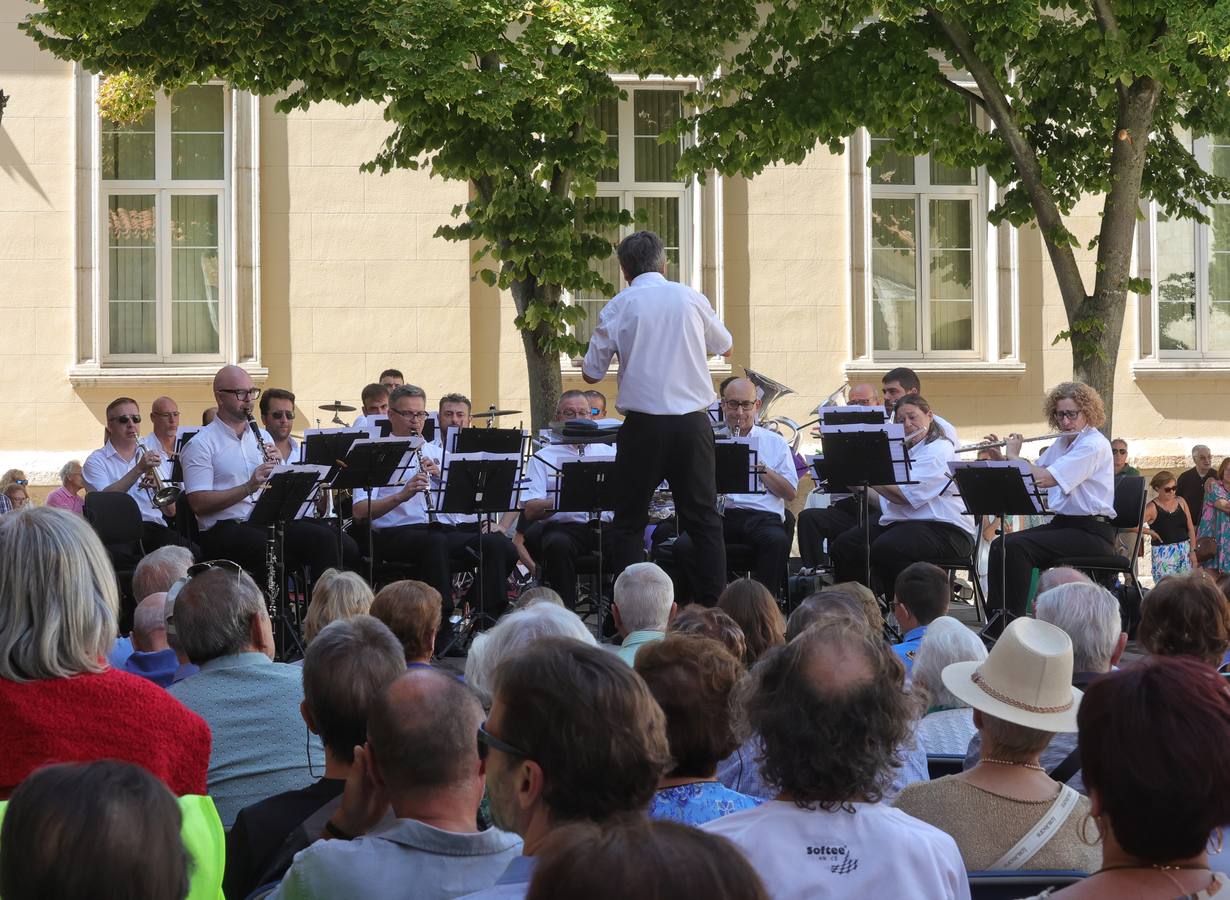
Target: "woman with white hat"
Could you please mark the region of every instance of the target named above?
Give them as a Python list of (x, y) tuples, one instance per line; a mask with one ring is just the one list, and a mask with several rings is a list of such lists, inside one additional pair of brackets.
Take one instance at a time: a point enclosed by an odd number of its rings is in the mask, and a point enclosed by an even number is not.
[(1089, 800), (1049, 777), (1039, 759), (1055, 732), (1075, 733), (1081, 692), (1072, 687), (1072, 641), (1061, 629), (1036, 619), (1014, 619), (985, 660), (953, 663), (942, 671), (942, 682), (951, 694), (974, 709), (974, 723), (981, 736), (982, 752), (979, 764), (966, 772), (908, 786), (893, 803), (899, 809), (952, 835), (961, 851), (967, 870), (1070, 870), (1091, 872), (1099, 866), (1099, 847), (1082, 842), (1078, 828), (1090, 809)]

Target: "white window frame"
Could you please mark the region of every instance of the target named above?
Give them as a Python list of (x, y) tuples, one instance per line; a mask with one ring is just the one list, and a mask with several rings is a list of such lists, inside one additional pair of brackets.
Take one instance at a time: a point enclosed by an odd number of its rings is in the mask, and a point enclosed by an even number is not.
[[(224, 88), (224, 177), (223, 181), (170, 180), (170, 100), (159, 92), (155, 109), (155, 180), (103, 180), (101, 168), (101, 122), (96, 103), (99, 78), (77, 64), (74, 79), (74, 117), (77, 178), (75, 188), (75, 287), (76, 307), (73, 362), (67, 374), (74, 385), (209, 381), (221, 363), (240, 365), (260, 382), (269, 374), (262, 364), (260, 327), (259, 100), (249, 93)], [(164, 354), (109, 354), (107, 291), (108, 234), (107, 229), (108, 197), (115, 194), (154, 194), (158, 232), (164, 243), (158, 257), (160, 325)], [(169, 199), (171, 195), (219, 195), (219, 352), (215, 354), (171, 354)]]

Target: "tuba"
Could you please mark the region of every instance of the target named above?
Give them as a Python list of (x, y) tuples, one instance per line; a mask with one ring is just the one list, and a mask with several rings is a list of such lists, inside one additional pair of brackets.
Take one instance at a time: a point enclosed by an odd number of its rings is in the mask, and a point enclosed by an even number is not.
[(790, 429), (790, 435), (782, 435), (790, 445), (792, 452), (797, 452), (802, 434), (800, 426), (787, 416), (768, 417), (768, 412), (772, 404), (782, 397), (796, 392), (794, 390), (752, 369), (744, 367), (745, 376), (756, 388), (761, 401), (760, 417), (762, 426), (781, 435), (783, 427)]

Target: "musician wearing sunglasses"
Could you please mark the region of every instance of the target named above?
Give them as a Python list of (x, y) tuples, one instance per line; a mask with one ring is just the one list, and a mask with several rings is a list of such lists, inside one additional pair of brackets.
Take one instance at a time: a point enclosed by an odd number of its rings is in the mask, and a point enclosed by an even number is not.
[[(1029, 468), (1038, 486), (1046, 490), (1047, 508), (1055, 514), (1048, 523), (997, 538), (990, 547), (988, 573), (990, 609), (996, 609), (1004, 602), (1010, 614), (1017, 616), (1025, 614), (1032, 569), (1045, 570), (1064, 557), (1100, 556), (1111, 554), (1116, 531), (1110, 523), (1114, 516), (1114, 471), (1111, 444), (1099, 430), (1106, 422), (1102, 399), (1092, 387), (1078, 382), (1064, 382), (1049, 391), (1043, 409), (1049, 424), (1061, 434)], [(1009, 434), (1004, 452), (1008, 459), (1020, 459), (1021, 434)], [(1001, 563), (1001, 542), (1005, 542), (1005, 562)], [(1006, 565), (1006, 593), (1003, 587)]]
[[(226, 366), (216, 374), (212, 388), (218, 409), (217, 417), (182, 448), (181, 459), (187, 501), (197, 518), (201, 532), (200, 543), (207, 556), (233, 560), (264, 583), (266, 529), (246, 522), (259, 496), (259, 490), (282, 460), (274, 446), (272, 435), (262, 429), (259, 433), (267, 448), (263, 453), (249, 422), (261, 392), (253, 384), (248, 372), (236, 366)], [(286, 521), (284, 532), (284, 561), (289, 569), (307, 565), (315, 574), (341, 565), (335, 532), (323, 523), (301, 520)]]
[(82, 473), (85, 481), (91, 491), (128, 493), (136, 503), (142, 519), (141, 545), (146, 552), (171, 544), (192, 547), (191, 543), (169, 526), (162, 512), (154, 504), (152, 494), (143, 484), (151, 472), (164, 464), (163, 455), (156, 449), (150, 449), (141, 443), (139, 435), (142, 418), (137, 402), (131, 398), (121, 397), (112, 401), (106, 408), (105, 445), (94, 451), (86, 458)]
[(262, 423), (269, 434), (282, 462), (291, 463), (300, 461), (300, 449), (298, 441), (290, 435), (295, 418), (295, 395), (290, 391), (279, 388), (270, 388), (263, 391), (259, 400), (259, 406)]

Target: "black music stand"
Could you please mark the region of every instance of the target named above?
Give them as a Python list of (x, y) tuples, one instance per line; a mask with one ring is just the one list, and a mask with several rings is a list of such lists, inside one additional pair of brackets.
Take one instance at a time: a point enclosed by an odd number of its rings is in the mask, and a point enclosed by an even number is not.
[(414, 448), (411, 438), (393, 439), (362, 439), (353, 443), (329, 486), (332, 490), (359, 489), (367, 490), (369, 507), (367, 540), (369, 564), (369, 583), (374, 584), (374, 524), (370, 514), (372, 494), (375, 489), (399, 483), (408, 467), (408, 455)]
[(967, 514), (974, 516), (977, 523), (981, 516), (998, 516), (1000, 520), (1001, 606), (991, 615), (988, 610), (988, 620), (979, 634), (984, 637), (998, 638), (1013, 616), (1006, 608), (1006, 533), (1004, 526), (1008, 515), (1037, 515), (1045, 512), (1045, 496), (1031, 474), (1023, 472), (1009, 461), (951, 461), (948, 466), (965, 505)]
[[(868, 488), (873, 485), (895, 485), (912, 484), (909, 475), (909, 457), (904, 446), (905, 437), (890, 437), (886, 429), (822, 432), (821, 439), (825, 466), (829, 479), (850, 487), (860, 486), (860, 518), (863, 530), (864, 566), (867, 587), (871, 587), (870, 532), (869, 499)], [(893, 457), (893, 444), (901, 445), (900, 457)], [(897, 466), (902, 466), (903, 477), (897, 477)]]
[(290, 626), (285, 607), (285, 572), (284, 529), (286, 521), (301, 518), (311, 496), (326, 473), (319, 466), (309, 470), (287, 470), (276, 472), (262, 488), (246, 522), (266, 529), (266, 546), (271, 552), (266, 552), (266, 568), (273, 566), (273, 573), (266, 572), (267, 603), (273, 631), (277, 656), (282, 659), (292, 658), (288, 652), (292, 644), (299, 657), (303, 656), (304, 648), (297, 630)]
[(584, 460), (564, 461), (558, 469), (559, 475), (557, 489), (556, 512), (585, 512), (597, 520), (597, 581), (598, 587), (597, 610), (597, 632), (600, 638), (603, 633), (603, 607), (602, 588), (604, 567), (602, 517), (603, 512), (613, 512), (617, 493), (617, 486), (614, 480), (614, 457), (600, 460)]
[(344, 464), (344, 460), (350, 448), (355, 442), (369, 437), (370, 433), (365, 428), (350, 428), (305, 433), (302, 445), (302, 461), (297, 464), (320, 465), (329, 467), (329, 473), (325, 480), (324, 490), (332, 492), (334, 496), (335, 519), (339, 558), (344, 557), (343, 542), (343, 526), (341, 513), (336, 498), (340, 490), (331, 483)]
[(765, 493), (758, 472), (758, 454), (749, 444), (736, 440), (720, 440), (715, 442), (715, 480), (716, 490), (719, 495), (734, 494)]

